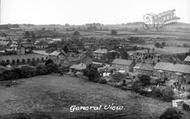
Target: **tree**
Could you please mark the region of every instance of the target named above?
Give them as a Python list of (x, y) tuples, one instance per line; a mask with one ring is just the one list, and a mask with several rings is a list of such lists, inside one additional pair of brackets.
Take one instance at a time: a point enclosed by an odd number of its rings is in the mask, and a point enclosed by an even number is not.
[(66, 44), (63, 48), (63, 51), (66, 53), (68, 53), (69, 50), (67, 45)]
[(154, 44), (154, 46), (158, 48), (162, 48), (162, 45), (161, 44), (157, 42), (157, 43)]
[(164, 47), (166, 46), (166, 42), (162, 42), (161, 44), (163, 48)]
[(166, 88), (162, 90), (162, 96), (165, 101), (172, 101), (174, 97), (174, 92), (172, 88), (170, 87), (166, 87)]
[(78, 31), (76, 31), (72, 34), (75, 36), (79, 36), (80, 34), (80, 32)]
[(54, 63), (52, 59), (48, 59), (45, 63), (45, 65), (53, 64)]
[(30, 32), (29, 31), (25, 31), (24, 36), (25, 38), (29, 38), (30, 36)]
[(127, 54), (127, 50), (126, 52), (124, 48), (120, 48), (119, 51), (119, 53), (122, 59), (128, 59), (130, 57), (128, 53)]
[(151, 85), (150, 84), (150, 80), (151, 80), (150, 76), (146, 75), (141, 75), (140, 74), (139, 79), (143, 86)]
[(118, 82), (126, 78), (126, 75), (121, 73), (116, 73), (112, 75), (112, 78), (117, 82)]
[(94, 82), (98, 82), (100, 75), (96, 67), (92, 66), (92, 64), (91, 64), (89, 65), (88, 65), (86, 69), (84, 71), (84, 75), (88, 77), (89, 80)]
[(117, 31), (115, 30), (111, 30), (111, 35), (117, 35)]
[(182, 114), (178, 109), (174, 108), (169, 108), (158, 118), (161, 119), (182, 119)]

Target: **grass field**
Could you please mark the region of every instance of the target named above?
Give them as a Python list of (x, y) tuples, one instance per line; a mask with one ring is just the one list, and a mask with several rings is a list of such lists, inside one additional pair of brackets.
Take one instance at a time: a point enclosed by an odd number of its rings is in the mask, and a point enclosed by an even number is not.
[[(0, 112), (1, 116), (6, 115), (10, 115), (14, 113), (30, 113), (36, 111), (45, 112), (52, 116), (55, 118), (59, 115), (60, 116), (66, 116), (73, 117), (77, 115), (90, 116), (97, 113), (102, 115), (108, 113), (112, 116), (119, 114), (122, 118), (145, 119), (155, 119), (159, 117), (159, 116), (166, 108), (171, 106), (171, 104), (150, 98), (144, 97), (132, 92), (128, 91), (124, 91), (107, 85), (90, 82), (84, 79), (77, 78), (68, 76), (67, 75), (63, 76), (59, 76), (56, 74), (51, 74), (53, 75), (39, 76), (35, 77), (26, 79), (19, 80), (18, 84), (14, 86), (10, 87), (6, 87), (0, 84)], [(101, 110), (96, 112), (97, 111), (88, 111), (70, 112), (69, 110), (71, 105), (84, 106), (91, 106), (108, 105), (113, 103), (117, 106), (124, 106), (122, 111)]]

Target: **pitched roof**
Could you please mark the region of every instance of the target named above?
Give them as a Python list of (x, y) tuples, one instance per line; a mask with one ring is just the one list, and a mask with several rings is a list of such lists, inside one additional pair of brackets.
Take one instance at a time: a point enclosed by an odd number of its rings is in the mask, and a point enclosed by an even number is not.
[(120, 59), (116, 59), (111, 63), (115, 64), (126, 65), (131, 65), (133, 61), (131, 60)]
[(72, 69), (81, 70), (86, 69), (86, 64), (81, 63), (79, 64), (75, 64), (70, 67)]
[(189, 62), (190, 62), (190, 56), (188, 56), (183, 60)]
[(189, 65), (179, 64), (169, 63), (163, 62), (159, 62), (159, 64), (158, 62), (154, 68), (157, 70), (174, 71), (173, 72), (187, 73), (190, 74), (190, 66)]
[(154, 69), (153, 66), (145, 63), (139, 63), (135, 65), (134, 68), (137, 69), (149, 70), (153, 70)]
[(97, 49), (97, 50), (93, 52), (98, 53), (106, 54), (108, 51), (107, 49)]
[(46, 52), (47, 51), (41, 50), (33, 50), (33, 53), (44, 55), (48, 56), (50, 54)]
[(61, 53), (58, 51), (54, 51), (48, 55), (55, 56), (57, 56)]

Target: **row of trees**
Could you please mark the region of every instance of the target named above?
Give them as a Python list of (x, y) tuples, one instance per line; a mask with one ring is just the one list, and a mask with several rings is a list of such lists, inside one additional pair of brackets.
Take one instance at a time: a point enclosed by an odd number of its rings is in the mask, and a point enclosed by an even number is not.
[(163, 48), (167, 45), (166, 44), (165, 42), (160, 43), (158, 42), (154, 44), (155, 47), (159, 48)]

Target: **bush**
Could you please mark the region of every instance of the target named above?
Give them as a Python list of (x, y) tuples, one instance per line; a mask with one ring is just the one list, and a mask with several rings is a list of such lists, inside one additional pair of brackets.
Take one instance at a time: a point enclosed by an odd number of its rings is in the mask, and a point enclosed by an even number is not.
[(117, 35), (117, 31), (115, 30), (111, 30), (111, 35)]
[(46, 65), (46, 66), (48, 73), (57, 73), (58, 71), (58, 65), (54, 64), (50, 64)]
[(178, 109), (174, 108), (169, 108), (158, 118), (161, 119), (182, 119), (182, 114)]
[(0, 81), (7, 80), (13, 80), (23, 78), (27, 78), (32, 77), (38, 75), (44, 75), (52, 73), (57, 73), (58, 71), (58, 66), (55, 64), (51, 63), (47, 65), (44, 65), (42, 64), (35, 67), (26, 65), (18, 68), (15, 68), (11, 70), (7, 70), (2, 73), (0, 77)]
[(10, 80), (15, 79), (14, 75), (15, 73), (13, 71), (9, 70), (5, 71), (4, 71), (1, 78), (2, 82), (4, 80)]
[(98, 82), (102, 84), (107, 84), (107, 80), (103, 78), (100, 78)]
[(141, 75), (140, 74), (139, 79), (143, 86), (151, 85), (150, 84), (151, 79), (150, 76), (146, 75)]
[(38, 65), (36, 68), (36, 75), (44, 75), (48, 74), (48, 71), (45, 65)]
[(174, 98), (174, 94), (173, 89), (169, 87), (165, 87), (164, 89), (160, 89), (160, 88), (155, 87), (153, 88), (152, 89), (152, 96), (158, 98), (159, 98), (165, 101), (169, 102), (173, 100)]
[(125, 74), (121, 73), (116, 73), (112, 75), (112, 77), (114, 80), (114, 81), (118, 82), (126, 78), (127, 76)]
[(20, 78), (28, 78), (36, 75), (36, 68), (29, 66), (22, 66), (21, 69), (21, 75), (22, 77)]
[(163, 100), (168, 101), (172, 101), (174, 98), (174, 92), (172, 88), (171, 87), (167, 87), (162, 90), (162, 94)]
[(100, 75), (97, 69), (98, 68), (96, 68), (91, 65), (87, 66), (87, 67), (83, 72), (84, 76), (87, 76), (90, 81), (97, 82), (99, 81)]
[(133, 83), (131, 89), (135, 92), (140, 92), (140, 91), (142, 88), (142, 84), (138, 81), (134, 82)]

